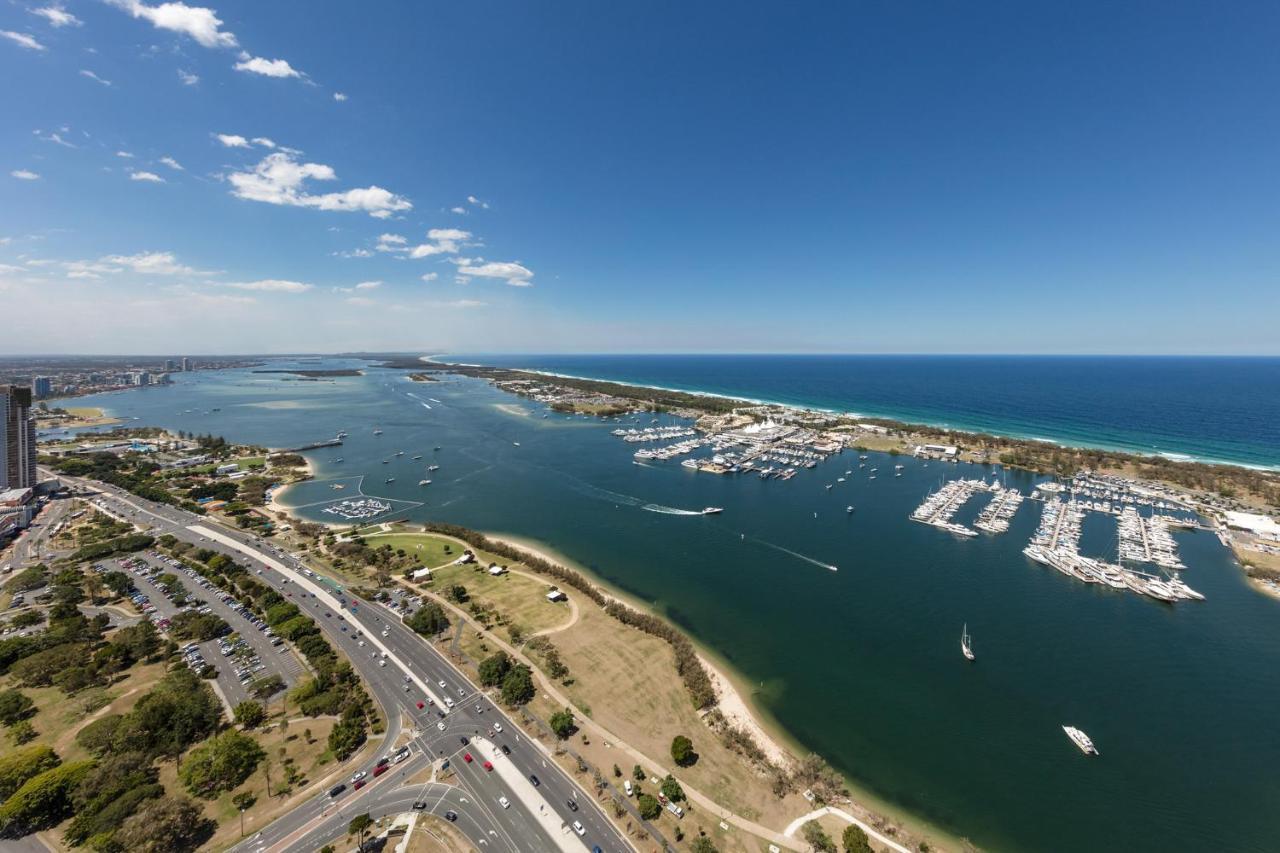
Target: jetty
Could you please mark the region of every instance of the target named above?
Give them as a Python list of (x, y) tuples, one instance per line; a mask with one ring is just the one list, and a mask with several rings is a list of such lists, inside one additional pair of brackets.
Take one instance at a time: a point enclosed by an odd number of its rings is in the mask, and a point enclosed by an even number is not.
[(977, 491), (984, 491), (989, 488), (984, 481), (975, 479), (956, 479), (948, 482), (939, 489), (927, 496), (925, 500), (910, 516), (911, 520), (930, 525), (964, 537), (977, 537), (976, 531), (954, 522), (951, 519), (961, 506)]
[(993, 483), (990, 488), (993, 497), (975, 521), (974, 526), (979, 529), (994, 534), (1007, 532), (1011, 519), (1025, 498), (1017, 489), (1002, 488), (999, 483)]

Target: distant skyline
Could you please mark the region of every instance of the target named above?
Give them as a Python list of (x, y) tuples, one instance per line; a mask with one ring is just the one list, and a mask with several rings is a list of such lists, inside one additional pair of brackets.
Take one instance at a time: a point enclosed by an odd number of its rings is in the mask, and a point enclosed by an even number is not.
[(0, 8), (0, 73), (11, 82), (0, 121), (0, 354), (257, 354), (346, 351), (647, 353), (1174, 354), (1280, 354), (1280, 109), (1272, 95), (1280, 81), (1280, 8), (1271, 2), (1209, 3), (919, 5), (861, 3), (799, 8), (749, 3), (370, 4), (216, 2), (211, 6), (143, 0), (16, 0)]

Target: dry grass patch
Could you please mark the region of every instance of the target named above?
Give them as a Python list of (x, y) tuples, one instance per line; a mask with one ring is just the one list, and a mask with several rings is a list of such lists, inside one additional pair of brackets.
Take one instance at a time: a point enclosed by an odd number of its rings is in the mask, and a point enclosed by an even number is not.
[[(459, 565), (445, 567), (433, 573), (433, 582), (428, 588), (439, 594), (452, 585), (465, 586), (472, 600), (491, 605), (506, 622), (503, 626), (493, 625), (509, 641), (511, 625), (518, 626), (526, 635), (561, 626), (571, 620), (571, 610), (566, 602), (549, 602), (545, 595), (552, 584), (542, 579), (511, 572), (495, 577), (488, 574), (487, 569)], [(477, 554), (482, 566), (487, 567), (493, 560), (482, 554)], [(460, 606), (466, 611), (471, 605), (467, 603)]]

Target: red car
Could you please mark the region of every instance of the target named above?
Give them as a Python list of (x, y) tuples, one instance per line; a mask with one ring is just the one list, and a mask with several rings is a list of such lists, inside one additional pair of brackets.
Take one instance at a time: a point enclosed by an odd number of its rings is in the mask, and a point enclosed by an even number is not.
[(384, 764), (380, 765), (374, 769), (372, 774), (375, 778), (388, 770), (388, 766)]
[(425, 705), (422, 701), (417, 701), (416, 705), (419, 710), (424, 709)]
[(473, 759), (470, 753), (464, 753), (464, 761), (467, 763), (472, 763)]
[(493, 766), (491, 762), (486, 760), (483, 764), (484, 768), (488, 771), (493, 771)]
[(366, 782), (364, 779), (356, 781), (353, 785), (353, 789), (357, 790), (365, 786)]

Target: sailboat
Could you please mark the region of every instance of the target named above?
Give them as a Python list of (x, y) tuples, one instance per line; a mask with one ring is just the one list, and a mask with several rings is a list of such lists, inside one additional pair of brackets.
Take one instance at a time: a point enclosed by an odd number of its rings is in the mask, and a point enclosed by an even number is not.
[(963, 628), (962, 632), (961, 645), (962, 652), (965, 658), (970, 661), (976, 660), (970, 645), (971, 638), (967, 631), (967, 622)]

